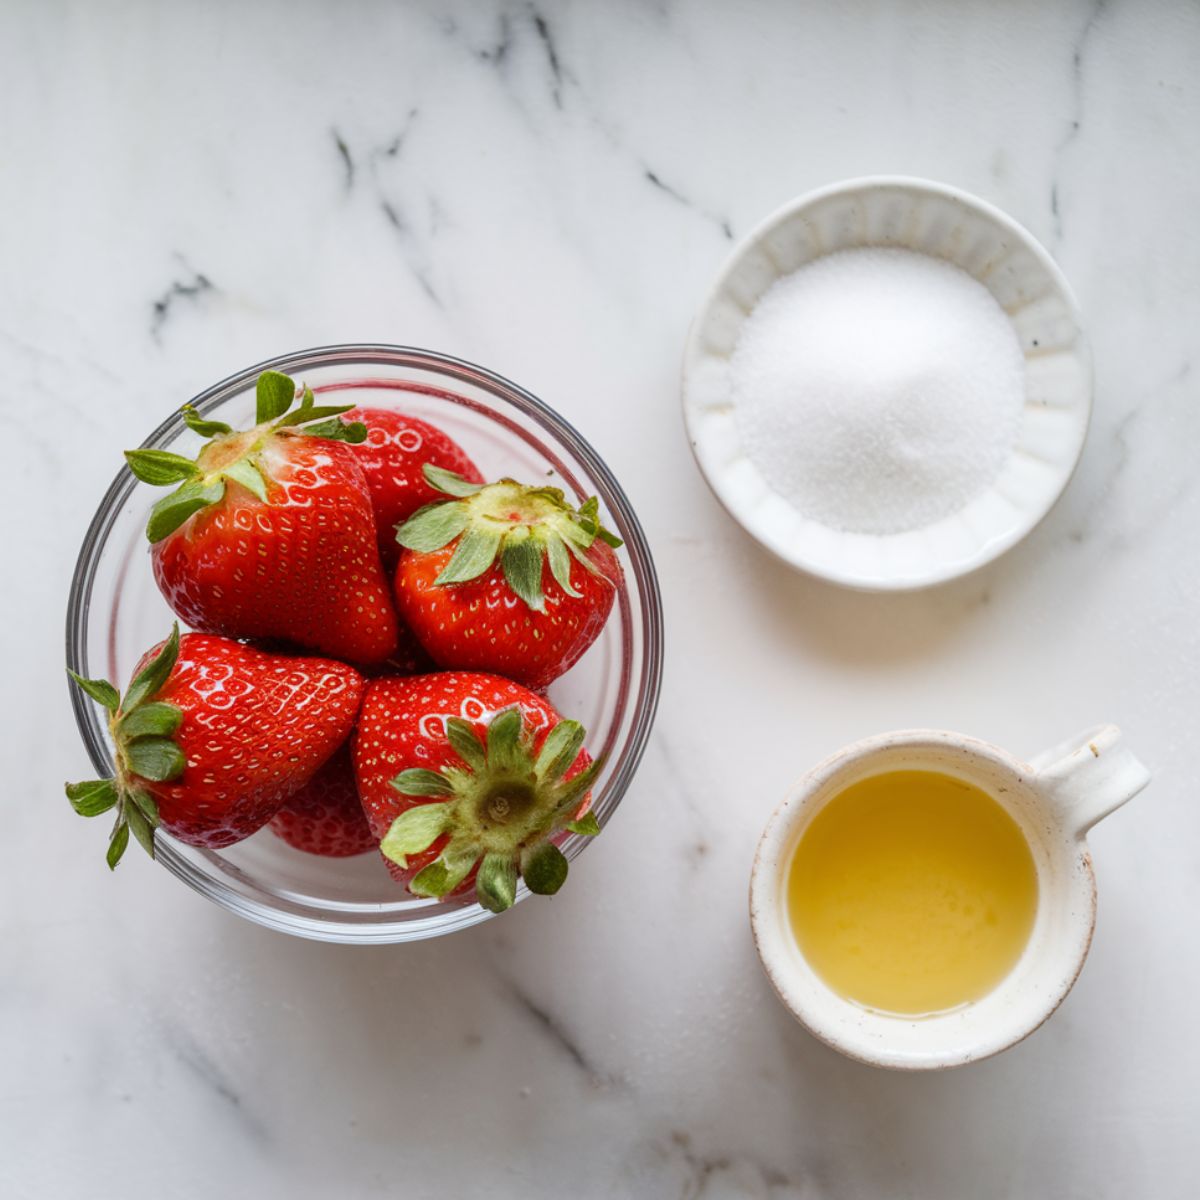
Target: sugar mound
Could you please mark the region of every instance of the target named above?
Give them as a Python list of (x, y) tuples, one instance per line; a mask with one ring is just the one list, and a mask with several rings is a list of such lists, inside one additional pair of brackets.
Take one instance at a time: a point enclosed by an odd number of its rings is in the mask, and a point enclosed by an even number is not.
[(834, 529), (883, 535), (921, 528), (961, 510), (996, 479), (1017, 438), (1024, 399), (1024, 361), (1013, 325), (987, 288), (955, 265), (911, 250), (864, 247), (830, 254), (775, 282), (746, 320), (731, 361), (732, 398), (743, 447), (770, 484), (803, 514)]

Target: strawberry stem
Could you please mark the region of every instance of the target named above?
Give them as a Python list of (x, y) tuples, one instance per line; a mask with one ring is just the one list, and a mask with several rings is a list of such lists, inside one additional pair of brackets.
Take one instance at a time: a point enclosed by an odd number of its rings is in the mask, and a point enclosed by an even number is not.
[(552, 728), (534, 754), (534, 732), (516, 705), (494, 715), (486, 727), (486, 740), (480, 740), (473, 725), (457, 717), (446, 721), (446, 738), (460, 762), (437, 771), (410, 767), (393, 778), (390, 785), (403, 796), (429, 801), (412, 806), (395, 819), (379, 847), (385, 856), (404, 869), (410, 856), (421, 853), (441, 839), (447, 839), (438, 857), (416, 875), (409, 885), (415, 895), (442, 897), (457, 888), (479, 864), (475, 887), (480, 904), (494, 912), (502, 912), (514, 903), (518, 878), (524, 878), (530, 890), (543, 895), (557, 892), (567, 877), (567, 860), (551, 839), (566, 831), (590, 835), (600, 832), (594, 815), (578, 815), (603, 764), (598, 759), (567, 779), (582, 750), (585, 733), (580, 723), (565, 719)]
[(547, 561), (558, 586), (570, 597), (580, 596), (570, 579), (572, 557), (592, 574), (598, 570), (586, 552), (598, 538), (616, 549), (623, 542), (600, 524), (598, 498), (589, 498), (578, 510), (570, 506), (560, 488), (526, 486), (508, 478), (482, 486), (427, 463), (422, 469), (427, 482), (450, 498), (424, 506), (397, 529), (397, 542), (409, 550), (427, 553), (437, 551), (457, 540), (453, 555), (434, 582), (444, 587), (476, 580), (499, 560), (508, 586), (532, 611), (544, 612), (543, 571)]
[(127, 847), (131, 833), (151, 858), (155, 857), (155, 832), (160, 821), (157, 802), (144, 783), (165, 782), (178, 778), (186, 768), (186, 757), (172, 737), (184, 718), (178, 706), (153, 699), (169, 678), (178, 658), (180, 641), (179, 628), (176, 622), (169, 637), (131, 682), (122, 700), (108, 681), (87, 679), (67, 671), (77, 685), (107, 710), (110, 734), (115, 746), (116, 778), (64, 785), (67, 797), (77, 814), (91, 818), (115, 809), (116, 815), (106, 856), (110, 869), (115, 869)]
[(179, 485), (153, 507), (145, 532), (152, 544), (161, 541), (183, 525), (192, 515), (224, 499), (227, 481), (239, 484), (264, 504), (268, 504), (268, 475), (259, 456), (271, 438), (281, 436), (311, 436), (357, 444), (365, 440), (368, 432), (362, 422), (343, 422), (339, 416), (354, 405), (316, 406), (313, 390), (305, 385), (298, 396), (295, 382), (284, 374), (267, 371), (259, 376), (256, 386), (256, 426), (248, 431), (234, 431), (226, 423), (204, 419), (188, 404), (182, 409), (186, 426), (209, 439), (194, 460), (167, 451), (143, 448), (124, 452), (127, 464), (137, 479), (155, 486)]

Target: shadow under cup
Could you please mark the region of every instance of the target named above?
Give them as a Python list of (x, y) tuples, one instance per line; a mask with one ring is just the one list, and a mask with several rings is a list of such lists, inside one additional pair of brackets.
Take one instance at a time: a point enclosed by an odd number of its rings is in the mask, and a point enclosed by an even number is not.
[[(390, 346), (343, 346), (296, 353), (256, 365), (214, 386), (191, 402), (201, 413), (242, 429), (254, 424), (254, 384), (261, 370), (280, 370), (311, 386), (325, 402), (394, 408), (437, 425), (464, 447), (488, 479), (504, 476), (561, 487), (575, 502), (598, 495), (605, 524), (622, 538), (623, 587), (601, 635), (580, 661), (548, 690), (558, 711), (583, 723), (592, 755), (607, 758), (593, 793), (595, 815), (603, 828), (632, 781), (653, 721), (661, 677), (662, 605), (649, 548), (629, 501), (600, 457), (566, 421), (527, 391), (480, 367), (432, 352)], [(340, 860), (297, 852), (266, 829), (220, 852), (191, 847), (159, 834), (158, 859), (167, 869), (218, 904), (270, 928), (321, 940), (372, 943), (414, 940), (465, 928), (492, 916), (469, 896), (440, 901), (413, 897), (393, 881), (376, 853)], [(161, 493), (122, 471), (108, 490), (85, 538), (72, 583), (67, 616), (67, 662), (73, 671), (124, 685), (143, 651), (166, 635), (174, 618), (153, 581), (144, 529), (150, 507)], [(111, 742), (95, 705), (76, 689), (71, 690), (77, 720), (95, 768), (107, 777), (113, 770)], [(143, 445), (193, 456), (203, 442), (174, 414)], [(572, 835), (562, 846), (568, 858), (574, 858), (590, 840)]]
[[(1049, 1017), (1075, 982), (1090, 944), (1095, 912), (1095, 886), (1090, 857), (1078, 831), (1070, 829), (1038, 787), (1034, 768), (985, 743), (933, 731), (909, 731), (860, 742), (817, 768), (776, 813), (764, 834), (752, 884), (751, 913), (758, 947), (767, 974), (785, 1006), (815, 1035), (846, 1055), (876, 1065), (905, 1069), (947, 1068), (986, 1058), (1024, 1038)], [(872, 1012), (833, 992), (805, 960), (792, 929), (788, 905), (788, 877), (797, 847), (815, 817), (829, 801), (857, 782), (879, 774), (910, 770), (939, 772), (975, 785), (994, 799), (1016, 821), (1032, 853), (1039, 887), (1035, 919), (1023, 952), (1005, 978), (984, 997), (951, 1011), (916, 1017)]]

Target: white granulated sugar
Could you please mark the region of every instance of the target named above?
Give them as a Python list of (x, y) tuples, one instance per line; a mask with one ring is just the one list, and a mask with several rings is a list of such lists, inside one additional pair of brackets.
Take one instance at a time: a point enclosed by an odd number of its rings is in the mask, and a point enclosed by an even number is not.
[(1024, 399), (1024, 360), (1011, 321), (984, 286), (961, 269), (945, 261), (904, 249), (864, 248), (832, 253), (775, 282), (745, 322), (731, 362), (732, 399), (744, 449), (772, 487), (805, 515), (837, 530), (886, 535), (921, 528), (962, 509), (995, 480), (1016, 442)]

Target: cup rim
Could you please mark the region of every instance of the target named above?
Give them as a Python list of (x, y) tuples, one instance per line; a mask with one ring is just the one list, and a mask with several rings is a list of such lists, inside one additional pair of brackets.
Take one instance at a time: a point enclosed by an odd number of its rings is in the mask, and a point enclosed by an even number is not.
[[(632, 615), (640, 624), (642, 673), (633, 684), (634, 707), (629, 733), (620, 749), (615, 771), (593, 802), (601, 827), (619, 805), (632, 782), (647, 745), (661, 694), (664, 641), (663, 605), (652, 552), (634, 508), (613, 473), (592, 445), (558, 412), (524, 388), (496, 372), (455, 356), (418, 347), (379, 343), (337, 343), (276, 355), (233, 373), (201, 391), (187, 403), (203, 415), (252, 384), (263, 370), (291, 373), (327, 367), (382, 366), (422, 369), (480, 389), (531, 419), (567, 447), (593, 479), (627, 546), (629, 563), (637, 580), (641, 603)], [(201, 894), (230, 911), (266, 927), (315, 940), (357, 944), (391, 943), (438, 936), (480, 923), (494, 915), (477, 903), (442, 912), (438, 920), (371, 924), (350, 922), (333, 913), (264, 904), (198, 869), (168, 838), (161, 838), (155, 855), (160, 864)], [(88, 676), (87, 635), (92, 594), (100, 561), (113, 525), (138, 483), (126, 466), (121, 468), (103, 495), (85, 533), (71, 579), (65, 621), (66, 662), (71, 671)], [(67, 683), (76, 724), (94, 768), (105, 778), (113, 771), (111, 753), (93, 703), (79, 689)], [(182, 413), (176, 409), (140, 445), (156, 449), (185, 431)], [(573, 834), (562, 846), (567, 858), (573, 861), (588, 841)], [(528, 894), (522, 883), (518, 889), (517, 902)]]
[[(843, 1055), (867, 1065), (896, 1070), (944, 1070), (987, 1059), (1023, 1041), (1055, 1013), (1077, 980), (1089, 951), (1095, 927), (1097, 904), (1096, 884), (1090, 856), (1084, 847), (1079, 860), (1081, 878), (1074, 885), (1084, 903), (1071, 917), (1080, 932), (1073, 961), (1054, 977), (1058, 981), (1047, 989), (1033, 1019), (1012, 1021), (965, 1048), (917, 1053), (892, 1050), (845, 1036), (824, 1019), (789, 965), (784, 950), (791, 948), (792, 936), (780, 914), (779, 881), (784, 870), (783, 853), (796, 826), (822, 788), (850, 766), (896, 748), (949, 750), (979, 757), (1027, 781), (1038, 774), (1033, 766), (991, 742), (946, 730), (914, 728), (876, 734), (845, 745), (801, 776), (770, 816), (756, 847), (749, 885), (749, 915), (755, 947), (763, 969), (782, 1006), (812, 1035)], [(820, 984), (827, 992), (831, 1007), (841, 1005), (846, 1012), (857, 1007)], [(1058, 825), (1054, 827), (1063, 840), (1083, 845), (1083, 838)], [(956, 1016), (918, 1018), (922, 1024)], [(903, 1017), (879, 1018), (903, 1022)]]

